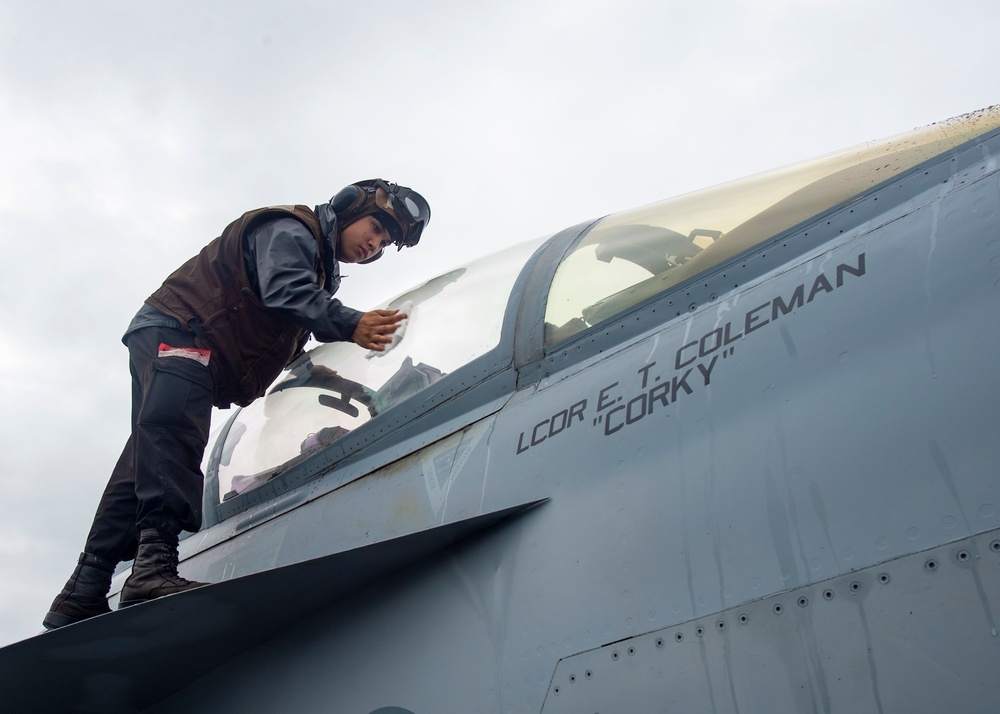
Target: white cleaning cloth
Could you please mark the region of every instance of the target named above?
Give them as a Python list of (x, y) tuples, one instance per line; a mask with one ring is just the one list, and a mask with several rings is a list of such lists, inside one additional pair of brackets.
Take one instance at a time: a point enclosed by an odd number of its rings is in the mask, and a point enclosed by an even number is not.
[(408, 316), (397, 323), (397, 328), (391, 337), (391, 342), (384, 345), (384, 350), (380, 351), (370, 350), (366, 355), (367, 359), (384, 356), (390, 352), (404, 337), (408, 324), (413, 306), (413, 302), (408, 300), (398, 306), (398, 311)]

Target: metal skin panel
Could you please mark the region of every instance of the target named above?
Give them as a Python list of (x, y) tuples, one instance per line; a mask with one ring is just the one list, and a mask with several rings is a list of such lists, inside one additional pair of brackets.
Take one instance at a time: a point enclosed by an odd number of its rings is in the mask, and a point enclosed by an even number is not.
[[(557, 667), (542, 714), (662, 712), (847, 712), (873, 714), (890, 711), (929, 712), (994, 712), (1000, 699), (1000, 680), (997, 676), (997, 617), (1000, 613), (1000, 540), (986, 534), (763, 599), (711, 616), (641, 635), (563, 659)], [(941, 652), (962, 652), (961, 663)]]

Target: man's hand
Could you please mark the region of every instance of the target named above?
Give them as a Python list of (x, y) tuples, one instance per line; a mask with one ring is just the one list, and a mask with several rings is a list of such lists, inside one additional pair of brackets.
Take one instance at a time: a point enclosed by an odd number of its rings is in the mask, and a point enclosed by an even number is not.
[(385, 351), (383, 346), (391, 342), (392, 334), (396, 331), (399, 322), (408, 316), (396, 310), (376, 310), (364, 313), (351, 339), (361, 347), (379, 352)]

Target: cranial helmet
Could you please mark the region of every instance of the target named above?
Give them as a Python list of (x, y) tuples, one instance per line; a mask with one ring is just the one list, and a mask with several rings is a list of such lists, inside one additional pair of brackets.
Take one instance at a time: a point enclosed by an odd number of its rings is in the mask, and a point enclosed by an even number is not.
[[(368, 215), (376, 216), (389, 233), (398, 250), (416, 245), (425, 226), (430, 220), (430, 208), (426, 200), (417, 191), (380, 179), (372, 179), (351, 184), (340, 191), (329, 201), (341, 229)], [(362, 262), (369, 263), (381, 257), (383, 250), (379, 251)]]

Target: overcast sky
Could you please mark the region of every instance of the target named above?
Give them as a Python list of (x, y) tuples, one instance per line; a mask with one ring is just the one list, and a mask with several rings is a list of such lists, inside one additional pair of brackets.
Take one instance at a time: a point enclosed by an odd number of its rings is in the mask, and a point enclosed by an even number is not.
[(432, 204), (433, 220), (418, 249), (392, 254), (373, 266), (349, 267), (339, 298), (358, 309), (369, 309), (416, 283), (474, 257), (596, 217), (912, 129), (999, 102), (996, 49), (1000, 5), (996, 0), (628, 0), (351, 2), (332, 1), (0, 0), (0, 646), (36, 633), (49, 604), (74, 567), (101, 492), (128, 433), (129, 379), (122, 333), (138, 307), (163, 278), (246, 210), (271, 203), (320, 203), (354, 180), (380, 176), (418, 189)]

